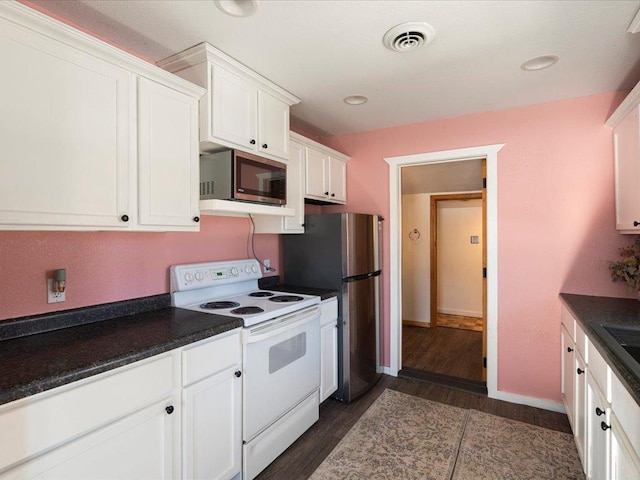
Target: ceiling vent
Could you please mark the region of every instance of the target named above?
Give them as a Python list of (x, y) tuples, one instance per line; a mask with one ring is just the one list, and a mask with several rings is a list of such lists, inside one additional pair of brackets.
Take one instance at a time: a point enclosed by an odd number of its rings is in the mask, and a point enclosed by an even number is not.
[(429, 24), (422, 22), (409, 22), (397, 25), (387, 31), (383, 38), (384, 45), (390, 50), (398, 52), (407, 52), (415, 50), (432, 41), (435, 36), (435, 29)]

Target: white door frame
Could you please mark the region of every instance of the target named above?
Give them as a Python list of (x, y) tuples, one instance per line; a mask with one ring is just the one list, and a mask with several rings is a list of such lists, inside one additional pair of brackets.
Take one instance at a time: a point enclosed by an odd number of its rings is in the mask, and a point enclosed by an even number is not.
[(504, 144), (491, 145), (394, 157), (383, 158), (389, 165), (390, 197), (390, 282), (390, 362), (389, 373), (396, 377), (402, 365), (402, 298), (401, 243), (402, 233), (401, 168), (406, 166), (461, 161), (482, 158), (486, 159), (487, 196), (486, 200), (487, 214), (487, 229), (486, 233), (487, 251), (487, 388), (489, 397), (495, 398), (499, 396), (497, 388), (498, 368), (497, 364), (498, 282), (497, 254), (498, 250), (497, 205), (497, 165), (498, 153)]

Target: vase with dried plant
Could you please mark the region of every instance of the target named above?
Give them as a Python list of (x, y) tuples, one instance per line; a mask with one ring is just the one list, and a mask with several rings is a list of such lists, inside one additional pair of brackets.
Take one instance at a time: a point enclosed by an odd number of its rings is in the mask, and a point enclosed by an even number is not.
[(633, 244), (619, 249), (621, 260), (616, 262), (609, 262), (609, 269), (613, 282), (624, 281), (627, 285), (629, 289), (635, 291), (640, 301), (640, 236), (638, 236)]

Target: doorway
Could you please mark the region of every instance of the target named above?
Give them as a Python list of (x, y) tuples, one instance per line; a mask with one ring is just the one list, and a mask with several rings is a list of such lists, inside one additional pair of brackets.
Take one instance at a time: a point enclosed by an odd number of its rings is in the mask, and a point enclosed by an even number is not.
[(466, 161), (406, 167), (402, 169), (401, 187), (403, 232), (402, 247), (402, 368), (400, 375), (469, 390), (486, 394), (486, 375), (483, 366), (485, 331), (482, 270), (484, 263), (484, 208), (483, 193), (484, 159), (471, 159)]
[(402, 366), (402, 303), (403, 297), (401, 277), (403, 273), (402, 256), (402, 237), (406, 233), (402, 228), (401, 170), (408, 166), (446, 163), (481, 158), (486, 159), (486, 206), (485, 225), (486, 269), (485, 289), (486, 309), (487, 378), (486, 385), (489, 398), (503, 398), (503, 394), (498, 389), (498, 270), (497, 266), (498, 240), (498, 154), (505, 144), (494, 144), (481, 146), (421, 153), (394, 157), (387, 157), (383, 159), (389, 166), (389, 190), (390, 194), (389, 229), (389, 335), (388, 350), (382, 351), (389, 363), (383, 370), (387, 373), (396, 377)]

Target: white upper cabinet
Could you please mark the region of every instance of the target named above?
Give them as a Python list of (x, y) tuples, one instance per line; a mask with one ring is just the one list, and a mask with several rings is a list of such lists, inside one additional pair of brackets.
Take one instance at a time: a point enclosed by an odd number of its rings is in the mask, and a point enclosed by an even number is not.
[(199, 219), (199, 193), (198, 189), (199, 173), (198, 128), (198, 106), (197, 99), (156, 82), (141, 78), (139, 82), (138, 96), (139, 100), (139, 222), (140, 229), (156, 229), (160, 226), (173, 226), (197, 230)]
[(321, 144), (296, 134), (295, 138), (305, 145), (304, 172), (304, 183), (305, 189), (304, 196), (311, 201), (324, 204), (329, 203), (335, 203), (342, 204), (346, 203), (346, 162), (350, 159), (343, 154)]
[(640, 128), (639, 123), (640, 83), (632, 91), (606, 122), (607, 126), (614, 128), (615, 181), (616, 219), (616, 227), (620, 233), (635, 234), (640, 234)]
[(200, 151), (212, 151), (224, 148), (236, 148), (269, 158), (287, 162), (289, 154), (289, 106), (299, 103), (299, 99), (207, 43), (202, 43), (159, 62), (159, 66), (207, 89), (207, 94), (200, 100)]
[[(0, 230), (198, 230), (197, 187), (189, 173), (197, 159), (197, 103), (204, 90), (158, 68), (16, 2), (1, 2), (0, 7), (0, 54), (3, 60), (0, 100), (0, 142), (4, 149), (0, 163)], [(167, 194), (167, 187), (176, 188), (175, 193)], [(169, 161), (168, 153), (178, 155)]]

